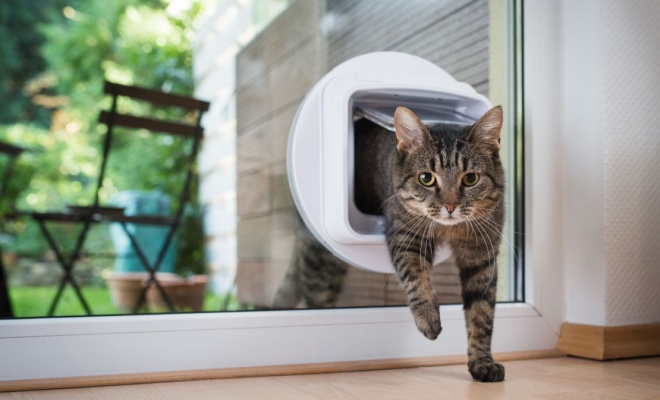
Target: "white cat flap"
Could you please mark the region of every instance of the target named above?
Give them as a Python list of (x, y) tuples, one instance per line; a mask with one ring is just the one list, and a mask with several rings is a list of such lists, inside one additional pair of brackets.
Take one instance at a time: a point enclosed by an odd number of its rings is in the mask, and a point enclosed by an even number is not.
[[(426, 124), (442, 121), (458, 123), (473, 124), (492, 106), (489, 100), (475, 91), (470, 85), (458, 81), (438, 66), (420, 57), (398, 52), (377, 52), (359, 56), (340, 64), (321, 79), (308, 94), (299, 108), (290, 131), (287, 158), (288, 175), (292, 196), (302, 219), (316, 238), (338, 257), (357, 267), (383, 273), (394, 272), (383, 231), (384, 223), (382, 216), (365, 214), (357, 208), (353, 199), (354, 189), (354, 134), (354, 119), (366, 118), (392, 131), (395, 107), (404, 106), (410, 109)], [(446, 259), (452, 254), (448, 247), (441, 246), (436, 250), (434, 265)]]

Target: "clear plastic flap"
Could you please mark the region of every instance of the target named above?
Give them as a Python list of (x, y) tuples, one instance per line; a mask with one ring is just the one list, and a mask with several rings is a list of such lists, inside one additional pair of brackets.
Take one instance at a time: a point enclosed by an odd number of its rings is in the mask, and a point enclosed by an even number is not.
[(473, 124), (476, 120), (463, 112), (468, 106), (465, 99), (448, 95), (447, 97), (433, 99), (410, 95), (391, 95), (370, 93), (356, 96), (353, 101), (354, 119), (365, 118), (389, 130), (394, 131), (394, 114), (397, 106), (404, 106), (410, 109), (427, 125), (442, 122), (449, 122), (463, 124)]

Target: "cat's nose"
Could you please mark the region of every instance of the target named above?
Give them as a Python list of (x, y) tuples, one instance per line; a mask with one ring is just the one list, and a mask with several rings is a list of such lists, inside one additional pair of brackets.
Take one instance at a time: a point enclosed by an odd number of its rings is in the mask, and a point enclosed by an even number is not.
[(443, 204), (444, 208), (445, 206), (447, 210), (450, 214), (453, 213), (453, 212), (458, 205), (456, 204)]

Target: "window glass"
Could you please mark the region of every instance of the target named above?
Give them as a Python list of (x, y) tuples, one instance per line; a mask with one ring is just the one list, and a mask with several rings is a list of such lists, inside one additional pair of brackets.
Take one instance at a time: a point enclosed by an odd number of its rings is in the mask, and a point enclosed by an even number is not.
[[(16, 317), (119, 314), (142, 313), (254, 310), (317, 307), (405, 306), (405, 294), (396, 276), (342, 264), (314, 276), (314, 263), (298, 271), (296, 260), (330, 259), (332, 255), (315, 240), (297, 211), (289, 183), (287, 156), (291, 130), (299, 107), (314, 85), (334, 68), (356, 56), (390, 50), (418, 56), (438, 66), (505, 110), (501, 155), (507, 176), (506, 219), (498, 261), (499, 274), (498, 301), (520, 301), (517, 235), (521, 235), (521, 221), (515, 211), (516, 197), (514, 110), (514, 19), (507, 1), (359, 0), (226, 0), (214, 2), (170, 1), (164, 9), (136, 1), (113, 17), (102, 17), (95, 7), (58, 2), (58, 21), (51, 22), (41, 45), (47, 64), (22, 83), (42, 107), (28, 123), (17, 117), (0, 122), (0, 140), (32, 148), (18, 158), (11, 179), (26, 190), (12, 190), (18, 208), (4, 208), (0, 242), (10, 314)], [(30, 212), (92, 205), (104, 130), (97, 127), (99, 109), (109, 109), (111, 100), (101, 92), (103, 79), (196, 97), (211, 103), (201, 122), (205, 130), (192, 180), (191, 196), (169, 250), (163, 253), (156, 287), (120, 223), (94, 223), (75, 262), (66, 264), (82, 227), (53, 223), (51, 229), (66, 260), (60, 260)], [(182, 154), (192, 150), (180, 141), (140, 134), (141, 142), (128, 138), (117, 139), (107, 169), (114, 177), (107, 177), (100, 194), (105, 206), (121, 207), (123, 213), (173, 215), (179, 203), (178, 197), (188, 164)], [(458, 269), (450, 256), (433, 267), (432, 280), (441, 304), (462, 303)], [(93, 60), (84, 55), (60, 57), (73, 65), (57, 66), (53, 54), (67, 43), (53, 41), (59, 27), (72, 27), (71, 43), (82, 40), (91, 50), (110, 45)], [(160, 227), (136, 224), (129, 226), (149, 262), (155, 261), (168, 232)], [(331, 285), (337, 300), (309, 304), (302, 297), (302, 276)], [(121, 110), (136, 110), (180, 121), (195, 119), (188, 114), (152, 109), (122, 99)], [(87, 64), (100, 68), (89, 77), (81, 73)], [(71, 104), (89, 104), (84, 118)], [(360, 117), (353, 107), (350, 124)], [(112, 43), (123, 51), (111, 54)], [(142, 33), (146, 24), (154, 35)], [(45, 164), (40, 173), (35, 166)]]
[[(295, 256), (304, 257), (306, 242), (299, 239), (302, 231), (288, 183), (286, 156), (290, 130), (300, 104), (316, 82), (335, 67), (354, 57), (377, 51), (399, 51), (419, 56), (441, 67), (456, 79), (469, 84), (495, 104), (507, 106), (510, 95), (509, 32), (505, 2), (407, 1), (299, 1), (289, 3), (283, 11), (231, 58), (222, 56), (234, 47), (215, 46), (213, 36), (224, 34), (210, 29), (202, 40), (198, 93), (209, 96), (221, 93), (214, 98), (219, 111), (208, 122), (212, 127), (201, 162), (208, 167), (203, 170), (202, 197), (212, 212), (207, 216), (210, 261), (213, 269), (222, 277), (223, 290), (234, 290), (239, 301), (257, 308), (272, 308), (279, 291), (286, 290), (294, 298), (298, 283), (286, 273), (295, 269)], [(405, 305), (405, 295), (395, 275), (377, 273), (350, 266), (344, 278), (336, 307)], [(509, 213), (500, 255), (500, 283), (498, 300), (513, 301), (514, 258), (512, 233), (513, 213)], [(433, 283), (442, 303), (461, 303), (458, 270), (450, 258), (434, 267)], [(509, 146), (514, 138), (507, 123), (503, 132), (505, 147), (502, 152), (507, 172), (511, 173)], [(219, 90), (214, 83), (233, 73), (236, 80), (226, 79), (227, 85)], [(305, 300), (300, 300), (295, 306), (305, 307)], [(235, 178), (235, 185), (227, 184)], [(229, 222), (235, 222), (235, 230)]]

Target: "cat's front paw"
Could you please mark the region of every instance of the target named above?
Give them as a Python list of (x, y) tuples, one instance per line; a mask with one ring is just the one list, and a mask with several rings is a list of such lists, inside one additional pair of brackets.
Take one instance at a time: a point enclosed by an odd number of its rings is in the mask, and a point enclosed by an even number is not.
[(490, 361), (491, 362), (470, 363), (469, 367), (469, 371), (475, 381), (476, 380), (482, 382), (499, 382), (504, 380), (505, 374), (505, 369), (501, 364)]
[(413, 311), (415, 322), (420, 332), (426, 337), (431, 340), (435, 340), (441, 332), (442, 328), (440, 319), (439, 310), (437, 306), (428, 305), (417, 309)]

